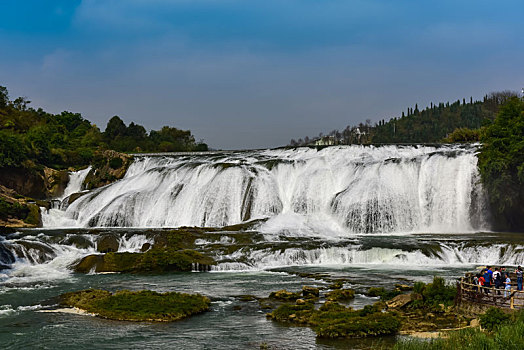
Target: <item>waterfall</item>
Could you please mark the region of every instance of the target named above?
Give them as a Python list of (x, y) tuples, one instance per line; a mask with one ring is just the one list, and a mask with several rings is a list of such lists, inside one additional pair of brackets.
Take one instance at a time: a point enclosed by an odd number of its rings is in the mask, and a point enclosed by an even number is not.
[(191, 226), (220, 227), (262, 218), (268, 219), (260, 228), (261, 232), (297, 235), (342, 235), (355, 233), (430, 232), (465, 232), (488, 230), (486, 203), (477, 168), (476, 146), (447, 145), (439, 147), (413, 146), (347, 146), (331, 147), (320, 150), (305, 148), (234, 152), (176, 156), (137, 156), (123, 179), (105, 187), (94, 190), (78, 199), (63, 210), (50, 210), (43, 218), (45, 227), (168, 227)]
[(80, 192), (83, 190), (82, 186), (85, 179), (91, 169), (91, 165), (87, 168), (79, 171), (69, 173), (69, 180), (67, 185), (62, 196), (58, 199), (62, 200), (74, 193)]

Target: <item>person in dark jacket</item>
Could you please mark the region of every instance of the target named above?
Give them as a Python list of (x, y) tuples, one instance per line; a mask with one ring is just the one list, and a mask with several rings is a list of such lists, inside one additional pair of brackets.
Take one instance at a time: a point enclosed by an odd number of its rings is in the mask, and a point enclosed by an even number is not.
[(518, 266), (516, 270), (515, 271), (517, 282), (517, 290), (522, 291), (523, 289), (523, 270), (521, 266)]

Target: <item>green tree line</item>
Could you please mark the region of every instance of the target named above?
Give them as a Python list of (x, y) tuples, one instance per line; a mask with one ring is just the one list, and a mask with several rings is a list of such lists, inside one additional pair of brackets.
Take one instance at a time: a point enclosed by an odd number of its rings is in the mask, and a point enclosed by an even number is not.
[[(503, 91), (501, 92), (493, 92), (485, 96), (482, 101), (474, 101), (473, 98), (459, 100), (452, 102), (433, 104), (421, 110), (416, 105), (407, 109), (401, 116), (379, 121), (373, 125), (369, 119), (365, 122), (353, 126), (349, 125), (342, 131), (334, 130), (324, 136), (321, 132), (318, 137), (306, 137), (290, 141), (290, 146), (302, 146), (309, 145), (321, 138), (330, 137), (333, 144), (372, 144), (395, 143), (425, 143), (450, 142), (470, 142), (479, 140), (479, 134), (469, 130), (475, 130), (490, 124), (494, 120), (501, 105), (518, 94), (511, 91)], [(458, 131), (453, 134), (456, 129), (463, 129)]]
[(179, 151), (205, 151), (209, 148), (204, 142), (196, 142), (190, 131), (167, 126), (157, 131), (153, 130), (148, 133), (144, 127), (133, 122), (127, 125), (117, 116), (112, 117), (108, 122), (106, 128), (103, 132), (79, 113), (74, 113), (65, 111), (59, 114), (54, 114), (46, 112), (40, 108), (36, 109), (29, 107), (30, 101), (22, 97), (10, 100), (7, 88), (0, 85), (0, 168), (42, 165), (59, 169), (74, 166), (82, 166), (90, 164), (96, 150), (111, 149), (123, 152), (156, 152)]

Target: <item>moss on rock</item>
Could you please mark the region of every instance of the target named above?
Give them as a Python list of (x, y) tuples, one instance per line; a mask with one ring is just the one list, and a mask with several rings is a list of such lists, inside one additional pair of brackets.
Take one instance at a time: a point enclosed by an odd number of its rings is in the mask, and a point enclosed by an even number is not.
[(353, 310), (335, 302), (328, 301), (317, 310), (312, 302), (309, 302), (299, 305), (287, 303), (281, 305), (266, 317), (277, 321), (299, 325), (310, 325), (319, 338), (363, 337), (394, 334), (398, 332), (401, 324), (400, 319), (391, 313), (383, 313), (377, 308), (369, 306), (361, 310)]
[(270, 299), (275, 299), (283, 301), (295, 301), (300, 298), (301, 298), (301, 293), (297, 292), (297, 293), (286, 291), (288, 290), (283, 289), (275, 292), (271, 292), (269, 296)]
[(17, 193), (0, 185), (0, 225), (10, 227), (41, 227), (42, 224), (41, 219), (41, 214), (39, 206), (35, 204), (30, 199), (16, 194)]
[(144, 253), (115, 252), (111, 252), (104, 255), (90, 255), (84, 258), (75, 266), (74, 271), (82, 273), (87, 273), (93, 270), (98, 273), (103, 272), (132, 272), (136, 273), (143, 272), (160, 272), (191, 271), (194, 263), (205, 267), (216, 264), (213, 259), (193, 250), (178, 250), (153, 248)]
[(129, 321), (150, 321), (167, 322), (176, 321), (194, 314), (203, 312), (209, 309), (210, 301), (207, 297), (197, 294), (189, 294), (174, 292), (160, 293), (146, 290), (134, 292), (125, 290), (112, 293), (102, 290), (89, 289), (81, 291), (64, 294), (60, 296), (60, 304), (63, 306), (76, 307), (104, 318)]
[(332, 291), (327, 293), (326, 294), (326, 299), (330, 301), (347, 301), (351, 300), (355, 298), (355, 291), (351, 289), (336, 289)]

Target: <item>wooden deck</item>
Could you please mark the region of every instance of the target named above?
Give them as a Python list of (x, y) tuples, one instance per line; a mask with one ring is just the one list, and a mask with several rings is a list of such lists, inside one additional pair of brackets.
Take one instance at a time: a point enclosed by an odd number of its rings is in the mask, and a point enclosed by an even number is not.
[[(458, 284), (457, 296), (460, 300), (484, 305), (510, 309), (524, 309), (524, 291), (517, 291), (515, 283), (510, 290), (509, 293), (502, 288), (498, 289), (493, 287), (485, 288), (474, 284), (472, 278), (468, 277), (463, 277)], [(507, 296), (504, 296), (506, 291)]]

